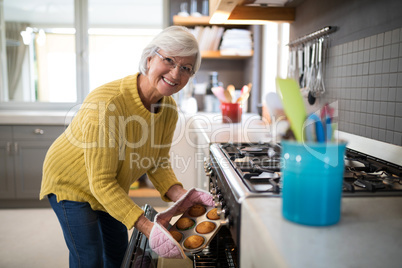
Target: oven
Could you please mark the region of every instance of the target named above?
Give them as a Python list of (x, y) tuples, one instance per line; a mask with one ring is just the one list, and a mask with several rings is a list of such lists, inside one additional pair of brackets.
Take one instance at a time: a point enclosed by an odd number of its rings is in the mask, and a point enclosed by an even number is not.
[[(240, 230), (242, 221), (242, 203), (249, 198), (277, 198), (281, 196), (281, 148), (280, 143), (223, 143), (221, 144), (211, 144), (210, 149), (210, 155), (208, 160), (205, 164), (206, 173), (210, 179), (210, 191), (214, 195), (215, 203), (222, 217), (227, 219), (228, 228), (239, 252), (247, 252), (242, 247)], [(402, 196), (402, 166), (347, 148), (345, 159), (345, 167), (343, 187), (343, 196), (357, 197)], [(239, 264), (240, 262), (241, 254), (237, 254)]]
[[(215, 205), (224, 224), (209, 246), (201, 252), (188, 256), (193, 263), (194, 267), (239, 267), (241, 256), (241, 234), (240, 234), (242, 219), (241, 211), (243, 202), (249, 198), (279, 198), (281, 194), (281, 144), (267, 143), (214, 143), (209, 146), (209, 155), (204, 164), (206, 174), (209, 179), (209, 190), (214, 197)], [(343, 195), (350, 197), (402, 196), (402, 166), (348, 148), (345, 157), (345, 167), (343, 187)], [(157, 267), (158, 256), (149, 249), (146, 237), (134, 230), (130, 242), (123, 267)], [(152, 221), (156, 213), (151, 207), (145, 206), (146, 216)]]

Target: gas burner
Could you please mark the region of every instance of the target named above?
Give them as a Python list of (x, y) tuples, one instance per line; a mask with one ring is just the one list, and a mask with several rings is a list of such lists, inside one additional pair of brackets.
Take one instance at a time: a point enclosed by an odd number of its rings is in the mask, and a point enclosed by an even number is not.
[[(280, 157), (280, 145), (267, 143), (257, 143), (255, 144), (222, 144), (220, 147), (243, 182), (252, 193), (261, 194), (280, 194), (281, 177), (280, 168), (281, 164)], [(356, 196), (376, 194), (377, 195), (402, 195), (402, 185), (401, 181), (402, 171), (402, 167), (347, 148), (345, 159), (345, 169), (343, 185), (343, 189), (344, 195), (352, 195)]]

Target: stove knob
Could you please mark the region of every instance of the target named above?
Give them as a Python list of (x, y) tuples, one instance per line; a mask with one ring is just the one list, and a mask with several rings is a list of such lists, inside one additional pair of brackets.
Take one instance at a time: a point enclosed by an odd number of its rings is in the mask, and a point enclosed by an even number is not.
[(227, 207), (226, 207), (219, 209), (218, 207), (217, 212), (217, 213), (219, 217), (220, 215), (221, 219), (225, 219), (228, 213), (228, 211)]
[(214, 195), (218, 192), (217, 191), (216, 188), (211, 188), (210, 191), (211, 194)]
[(215, 201), (218, 202), (222, 200), (223, 199), (222, 194), (219, 193), (218, 192), (214, 198)]
[(204, 158), (204, 169), (207, 173), (207, 171), (209, 172), (212, 168), (211, 163), (206, 159), (208, 158)]

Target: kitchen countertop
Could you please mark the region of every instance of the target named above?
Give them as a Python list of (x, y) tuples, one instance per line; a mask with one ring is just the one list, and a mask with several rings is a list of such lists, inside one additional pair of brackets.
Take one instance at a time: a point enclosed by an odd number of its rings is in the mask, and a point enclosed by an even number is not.
[(0, 125), (68, 125), (71, 121), (73, 117), (73, 111), (14, 111), (8, 110), (10, 111), (0, 111)]
[(288, 267), (294, 268), (315, 267), (401, 267), (402, 239), (402, 197), (343, 197), (342, 202), (342, 210), (340, 223), (325, 227), (314, 227), (301, 225), (285, 220), (282, 216), (282, 198), (250, 198), (245, 200), (242, 207), (241, 240), (240, 252), (241, 256), (241, 267)]
[(280, 122), (274, 125), (267, 124), (258, 114), (249, 113), (243, 114), (241, 122), (237, 123), (222, 123), (222, 115), (219, 113), (198, 113), (194, 115), (191, 115), (188, 120), (193, 124), (189, 124), (191, 131), (197, 132), (203, 136), (203, 139), (198, 140), (198, 146), (209, 145), (211, 143), (241, 142), (245, 143), (252, 142), (278, 142), (278, 136), (285, 131), (288, 125), (285, 121)]

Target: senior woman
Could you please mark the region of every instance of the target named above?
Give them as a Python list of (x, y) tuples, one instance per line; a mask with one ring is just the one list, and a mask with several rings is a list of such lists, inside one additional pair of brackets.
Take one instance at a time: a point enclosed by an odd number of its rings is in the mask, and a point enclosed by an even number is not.
[[(185, 27), (172, 26), (167, 28), (154, 38), (143, 51), (138, 73), (106, 84), (92, 91), (85, 100), (79, 111), (63, 134), (52, 144), (45, 158), (40, 198), (47, 197), (59, 220), (69, 252), (70, 267), (120, 267), (128, 242), (127, 229), (136, 228), (150, 238), (153, 249), (163, 257), (181, 258), (185, 257), (182, 249), (166, 229), (166, 224), (177, 211), (183, 211), (193, 203), (213, 204), (211, 196), (206, 192), (197, 189), (185, 190), (174, 174), (169, 161), (169, 152), (178, 116), (176, 104), (171, 95), (180, 91), (199, 68), (200, 64), (200, 53), (197, 41)], [(174, 212), (159, 218), (161, 222), (152, 222), (145, 218), (142, 209), (128, 196), (129, 186), (145, 172), (165, 202), (174, 201)]]

